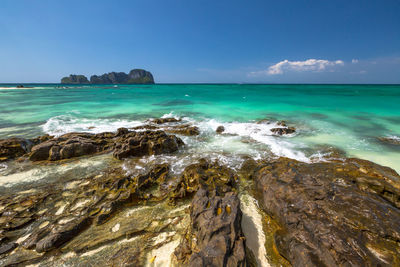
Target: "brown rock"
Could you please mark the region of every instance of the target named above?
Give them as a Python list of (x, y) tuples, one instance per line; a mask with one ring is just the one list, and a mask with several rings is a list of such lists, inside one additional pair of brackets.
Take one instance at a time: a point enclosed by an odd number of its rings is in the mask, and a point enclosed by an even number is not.
[(201, 159), (199, 163), (190, 165), (191, 166), (186, 167), (180, 178), (181, 179), (174, 191), (172, 198), (181, 198), (196, 192), (200, 188), (204, 186), (212, 190), (216, 189), (218, 193), (223, 194), (232, 190), (232, 186), (234, 185), (235, 177), (234, 173), (228, 168), (224, 166), (219, 165), (217, 162), (211, 163), (204, 159)]
[(88, 139), (79, 138), (79, 139), (72, 140), (68, 140), (65, 144), (61, 149), (59, 153), (60, 157), (60, 159), (67, 159), (80, 156), (93, 154), (97, 152), (98, 152), (96, 145)]
[(218, 126), (216, 130), (216, 133), (220, 133), (219, 134), (224, 132), (225, 130), (224, 126)]
[(32, 161), (39, 161), (46, 160), (48, 159), (50, 155), (50, 151), (52, 147), (57, 143), (53, 141), (47, 141), (33, 147), (30, 155), (29, 158)]
[(296, 131), (294, 127), (287, 127), (285, 128), (272, 128), (270, 131), (275, 134), (280, 135), (292, 134), (293, 133)]
[(258, 121), (257, 120), (257, 124), (270, 124), (274, 121), (272, 121), (268, 119), (263, 119)]
[(32, 249), (36, 247), (37, 242), (41, 240), (44, 237), (49, 234), (51, 230), (50, 227), (46, 227), (41, 229), (36, 229), (21, 245), (23, 247), (27, 249)]
[(156, 118), (158, 119), (153, 119), (149, 121), (156, 124), (163, 124), (168, 123), (181, 122), (181, 119), (171, 118)]
[(197, 192), (192, 201), (190, 216), (191, 218), (191, 227), (187, 235), (189, 238), (184, 238), (175, 251), (175, 255), (180, 262), (188, 262), (188, 266), (246, 266), (245, 243), (241, 228), (241, 220), (242, 214), (240, 209), (239, 200), (236, 194), (232, 192), (226, 193), (224, 197), (216, 195), (216, 191), (210, 192), (203, 188)]
[(29, 140), (24, 139), (20, 138), (12, 138), (8, 139), (0, 140), (0, 162), (12, 159), (14, 159), (21, 156), (30, 151), (32, 144)]
[(0, 245), (0, 255), (11, 252), (13, 250), (19, 245), (15, 243), (9, 243), (7, 244)]
[(275, 241), (279, 251), (294, 266), (395, 266), (400, 264), (399, 248), (400, 232), (400, 201), (400, 177), (393, 171), (388, 168), (380, 167), (366, 161), (351, 159), (344, 162), (307, 164), (284, 158), (272, 162), (260, 164), (253, 175), (263, 209), (281, 224), (282, 230), (275, 235)]
[(192, 136), (201, 134), (199, 128), (195, 126), (183, 125), (178, 125), (180, 126), (170, 127), (164, 130), (166, 131), (166, 132), (183, 135), (188, 136)]
[(286, 121), (280, 120), (282, 121), (278, 121), (277, 124), (277, 125), (285, 127), (287, 126)]
[(393, 145), (397, 146), (400, 145), (400, 138), (386, 137), (378, 137), (378, 140), (381, 142), (385, 144)]
[(132, 156), (157, 155), (165, 153), (171, 153), (176, 151), (184, 144), (182, 140), (177, 137), (172, 135), (168, 135), (162, 131), (147, 131), (143, 132), (131, 132), (128, 139), (124, 138), (116, 142), (113, 155), (117, 158), (120, 159), (126, 158)]
[(46, 252), (61, 246), (72, 239), (88, 226), (91, 222), (90, 218), (87, 217), (82, 219), (78, 219), (67, 224), (66, 225), (54, 228), (52, 232), (42, 239), (36, 244), (36, 251), (40, 253), (42, 252)]

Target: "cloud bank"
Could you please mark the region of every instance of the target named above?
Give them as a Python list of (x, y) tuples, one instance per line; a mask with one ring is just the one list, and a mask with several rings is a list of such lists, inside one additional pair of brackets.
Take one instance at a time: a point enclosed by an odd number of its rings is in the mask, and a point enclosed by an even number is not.
[(337, 66), (343, 66), (344, 62), (341, 60), (332, 61), (320, 59), (310, 59), (303, 61), (294, 61), (284, 60), (277, 63), (271, 66), (266, 70), (251, 72), (249, 76), (268, 75), (278, 75), (288, 71), (296, 71), (301, 72), (305, 71), (316, 72), (321, 72), (326, 70), (330, 67)]

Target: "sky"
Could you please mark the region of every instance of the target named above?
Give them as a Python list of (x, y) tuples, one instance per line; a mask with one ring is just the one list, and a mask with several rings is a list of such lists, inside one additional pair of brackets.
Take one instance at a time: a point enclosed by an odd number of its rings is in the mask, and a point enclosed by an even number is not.
[(134, 68), (142, 68), (151, 71), (157, 83), (400, 83), (400, 0), (318, 0), (314, 1), (298, 0), (241, 0), (95, 0), (0, 0), (0, 83), (50, 83), (59, 82), (61, 77), (71, 74), (83, 74), (87, 76), (114, 71), (128, 72)]

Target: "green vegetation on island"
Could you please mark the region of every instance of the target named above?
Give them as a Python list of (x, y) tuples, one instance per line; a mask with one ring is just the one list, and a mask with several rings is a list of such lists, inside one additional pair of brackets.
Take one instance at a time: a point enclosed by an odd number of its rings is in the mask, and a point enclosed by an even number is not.
[(74, 75), (72, 74), (68, 77), (64, 77), (61, 79), (61, 83), (66, 84), (88, 84), (90, 83), (88, 79), (83, 75)]
[(154, 84), (154, 80), (153, 75), (149, 72), (145, 70), (141, 69), (133, 69), (127, 74), (123, 72), (114, 72), (106, 73), (102, 75), (98, 76), (99, 75), (93, 75), (90, 77), (90, 81), (83, 75), (70, 75), (69, 77), (65, 77), (61, 79), (61, 84)]

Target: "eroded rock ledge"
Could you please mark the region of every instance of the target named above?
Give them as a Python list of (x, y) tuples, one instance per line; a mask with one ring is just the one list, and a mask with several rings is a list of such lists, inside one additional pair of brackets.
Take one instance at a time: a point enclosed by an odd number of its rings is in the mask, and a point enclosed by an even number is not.
[(27, 156), (32, 161), (54, 161), (95, 154), (102, 152), (112, 152), (115, 158), (121, 159), (133, 156), (159, 155), (160, 154), (176, 152), (184, 144), (181, 139), (173, 135), (168, 135), (163, 131), (159, 130), (131, 131), (125, 128), (120, 128), (116, 133), (106, 132), (97, 134), (81, 133), (70, 133), (57, 137), (52, 137), (47, 135), (39, 138), (29, 140), (18, 138), (13, 138), (0, 141), (0, 161), (5, 161), (23, 156)]
[(278, 221), (282, 228), (275, 236), (276, 244), (280, 253), (294, 266), (396, 266), (400, 264), (400, 201), (400, 177), (390, 168), (383, 167), (370, 162), (356, 159), (349, 159), (344, 162), (318, 163), (308, 164), (285, 158), (281, 158), (272, 162), (265, 162), (258, 165), (253, 175), (260, 203), (265, 211)]
[(190, 211), (191, 222), (188, 231), (175, 251), (175, 255), (182, 264), (186, 263), (190, 266), (246, 266), (245, 240), (241, 228), (241, 221), (242, 213), (241, 213), (239, 200), (236, 193), (232, 192), (227, 193), (223, 196), (218, 196), (215, 190), (211, 192), (202, 187), (195, 195), (193, 199)]
[[(219, 163), (204, 159), (186, 166), (181, 174), (172, 173), (169, 163), (150, 163), (141, 173), (129, 174), (122, 167), (122, 161), (114, 160), (113, 167), (89, 177), (77, 177), (64, 182), (54, 180), (39, 184), (28, 191), (16, 192), (3, 191), (0, 198), (0, 266), (37, 264), (41, 266), (66, 265), (136, 266), (172, 264), (179, 266), (253, 266), (255, 257), (246, 245), (239, 197), (243, 191), (255, 198), (264, 212), (259, 230), (269, 236), (268, 243), (272, 248), (263, 250), (283, 258), (280, 265), (307, 266), (400, 266), (400, 177), (394, 170), (367, 161), (353, 158), (310, 164), (284, 158), (269, 160), (247, 160), (237, 172)], [(44, 136), (30, 140), (17, 138), (0, 141), (0, 160), (29, 158), (33, 161), (54, 161), (111, 151), (116, 159), (121, 159), (133, 156), (133, 163), (142, 156), (175, 152), (184, 144), (178, 136), (166, 134), (164, 130), (177, 128), (178, 119), (154, 119), (141, 128), (131, 129), (121, 128), (115, 133), (88, 134), (84, 133), (71, 133), (58, 137)], [(270, 255), (266, 255), (267, 261), (273, 266)], [(273, 222), (275, 226), (273, 231), (267, 222)]]

